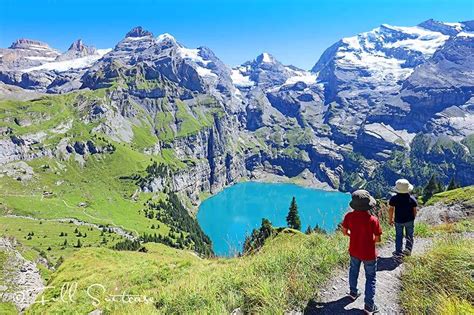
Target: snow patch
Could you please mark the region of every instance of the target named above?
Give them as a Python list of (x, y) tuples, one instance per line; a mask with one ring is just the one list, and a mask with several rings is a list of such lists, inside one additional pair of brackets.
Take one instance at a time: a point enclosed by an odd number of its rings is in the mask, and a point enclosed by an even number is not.
[(454, 23), (444, 22), (443, 24), (447, 25), (454, 28), (458, 31), (461, 31), (463, 29), (463, 25), (460, 23), (456, 22)]
[(439, 33), (435, 33), (441, 35), (435, 36), (421, 36), (415, 39), (408, 39), (402, 40), (392, 43), (387, 44), (385, 47), (390, 48), (399, 48), (399, 47), (415, 51), (419, 51), (426, 55), (433, 55), (436, 50), (445, 43), (445, 41), (449, 39), (449, 36)]
[(209, 69), (202, 67), (198, 65), (196, 68), (197, 73), (201, 76), (204, 77), (216, 77), (218, 76)]
[(148, 39), (151, 37), (149, 36), (143, 36), (141, 37), (126, 37), (125, 40), (132, 41), (138, 41), (146, 39)]
[(359, 50), (362, 48), (359, 42), (359, 40), (358, 36), (352, 36), (354, 37), (350, 37), (344, 38), (343, 37), (342, 42), (346, 44), (351, 48), (354, 49)]
[(53, 57), (36, 56), (31, 56), (27, 57), (24, 57), (29, 60), (40, 61), (53, 61), (57, 58)]
[(171, 40), (175, 42), (176, 42), (176, 40), (172, 35), (168, 33), (165, 33), (160, 35), (156, 38), (158, 42), (160, 42), (166, 39)]
[(272, 63), (273, 61), (273, 59), (271, 55), (265, 52), (261, 55), (263, 55), (262, 62), (267, 63)]
[(375, 137), (391, 143), (396, 143), (408, 147), (413, 139), (417, 135), (414, 133), (410, 133), (404, 129), (399, 130), (395, 130), (392, 126), (381, 123), (371, 123), (373, 124), (368, 124), (363, 127), (366, 133)]
[(464, 31), (459, 33), (455, 36), (458, 37), (474, 37), (474, 33), (470, 32), (469, 32)]
[(250, 80), (250, 77), (248, 76), (244, 76), (239, 69), (232, 69), (231, 78), (234, 84), (234, 85), (242, 87), (249, 87), (254, 85), (254, 82)]
[(389, 54), (385, 52), (395, 49), (402, 49), (410, 53), (420, 53), (424, 55), (426, 59), (432, 56), (438, 48), (444, 44), (450, 37), (446, 35), (419, 27), (401, 27), (384, 24), (382, 26), (370, 31), (355, 36), (342, 39), (343, 44), (338, 50), (335, 60), (340, 67), (350, 70), (357, 70), (362, 69), (366, 71), (369, 76), (361, 76), (359, 80), (370, 82), (384, 82), (384, 84), (395, 85), (397, 80), (405, 80), (414, 70), (409, 67), (402, 67), (406, 61), (405, 53), (400, 54), (396, 52)]
[(98, 55), (103, 56), (113, 50), (109, 48), (107, 49), (97, 49), (97, 54), (100, 54)]
[(294, 71), (295, 75), (291, 77), (288, 78), (284, 84), (285, 85), (289, 85), (294, 84), (298, 82), (303, 82), (307, 84), (312, 84), (316, 83), (317, 75), (313, 73), (305, 71)]
[(98, 60), (105, 54), (111, 51), (113, 49), (99, 49), (97, 54), (69, 60), (55, 62), (51, 62), (43, 64), (39, 66), (34, 67), (22, 70), (22, 72), (29, 72), (39, 70), (54, 71), (63, 72), (72, 69), (78, 69), (85, 68), (90, 66)]
[(196, 63), (201, 64), (205, 66), (212, 61), (208, 60), (204, 60), (200, 55), (199, 57), (199, 49), (191, 49), (183, 47), (179, 47), (178, 53), (179, 53), (182, 58), (194, 61)]

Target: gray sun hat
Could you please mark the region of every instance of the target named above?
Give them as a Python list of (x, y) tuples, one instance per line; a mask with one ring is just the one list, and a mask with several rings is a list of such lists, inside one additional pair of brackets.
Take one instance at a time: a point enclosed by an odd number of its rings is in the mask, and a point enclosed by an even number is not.
[(364, 190), (357, 190), (352, 193), (352, 199), (349, 204), (352, 209), (356, 210), (365, 211), (373, 209), (376, 205), (376, 200), (372, 197), (368, 191)]

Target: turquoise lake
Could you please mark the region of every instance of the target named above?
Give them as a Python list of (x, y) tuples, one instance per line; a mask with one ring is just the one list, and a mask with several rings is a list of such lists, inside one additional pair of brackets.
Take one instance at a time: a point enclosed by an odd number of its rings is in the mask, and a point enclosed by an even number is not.
[(286, 218), (292, 197), (296, 198), (298, 209), (302, 224), (302, 231), (305, 231), (309, 224), (312, 228), (317, 224), (328, 232), (333, 231), (342, 220), (343, 216), (347, 211), (350, 195), (345, 193), (306, 188), (292, 184), (285, 184), (250, 182), (246, 182), (233, 185), (203, 202), (200, 207), (197, 215), (197, 219), (203, 230), (212, 239), (214, 252), (221, 256), (229, 256), (241, 251), (246, 235), (250, 234), (253, 229), (260, 227), (262, 218), (268, 218), (274, 226), (286, 226)]

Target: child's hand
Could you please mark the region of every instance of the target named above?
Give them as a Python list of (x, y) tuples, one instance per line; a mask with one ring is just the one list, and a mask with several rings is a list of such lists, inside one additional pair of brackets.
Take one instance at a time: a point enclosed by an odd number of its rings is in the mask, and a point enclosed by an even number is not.
[(389, 221), (389, 225), (393, 226), (394, 224), (394, 220), (393, 219)]

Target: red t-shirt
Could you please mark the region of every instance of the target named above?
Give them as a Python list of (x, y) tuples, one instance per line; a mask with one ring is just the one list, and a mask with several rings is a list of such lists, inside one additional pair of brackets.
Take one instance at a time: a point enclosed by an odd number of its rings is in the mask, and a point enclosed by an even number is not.
[(342, 226), (350, 231), (350, 240), (349, 251), (350, 255), (361, 260), (375, 260), (377, 256), (375, 246), (374, 236), (381, 236), (382, 232), (378, 219), (367, 211), (353, 211), (345, 215)]

